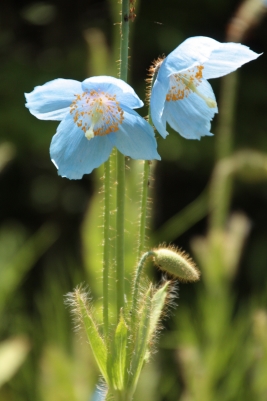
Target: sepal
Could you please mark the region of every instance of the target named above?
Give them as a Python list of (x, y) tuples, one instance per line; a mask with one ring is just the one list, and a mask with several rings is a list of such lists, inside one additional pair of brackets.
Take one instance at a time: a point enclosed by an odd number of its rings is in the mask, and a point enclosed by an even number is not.
[(113, 337), (111, 344), (111, 349), (108, 356), (108, 371), (110, 379), (113, 389), (118, 390), (123, 390), (125, 387), (126, 358), (127, 354), (127, 341), (128, 329), (123, 316), (122, 310), (121, 309), (120, 319)]
[(149, 338), (152, 338), (154, 334), (157, 330), (160, 324), (160, 320), (165, 306), (166, 306), (167, 297), (170, 289), (170, 281), (167, 281), (165, 284), (158, 289), (156, 291), (153, 295), (152, 299), (151, 312), (150, 321), (149, 334)]
[(72, 310), (72, 314), (74, 315), (74, 319), (84, 326), (85, 331), (93, 354), (102, 375), (109, 386), (110, 382), (107, 370), (107, 349), (106, 345), (99, 332), (97, 325), (94, 320), (90, 309), (88, 295), (85, 291), (82, 291), (80, 287), (77, 287), (73, 293), (68, 293), (66, 297), (66, 304), (70, 306)]
[(128, 386), (128, 389), (133, 393), (136, 387), (144, 361), (146, 356), (147, 348), (149, 340), (150, 326), (150, 316), (152, 304), (152, 285), (150, 285), (148, 291), (146, 292), (141, 305), (140, 317), (136, 322), (138, 326), (137, 329), (134, 343), (134, 349), (133, 349)]

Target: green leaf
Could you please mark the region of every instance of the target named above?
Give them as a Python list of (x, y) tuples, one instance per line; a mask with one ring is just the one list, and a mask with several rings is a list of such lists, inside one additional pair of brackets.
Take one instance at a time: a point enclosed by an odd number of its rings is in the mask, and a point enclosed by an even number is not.
[(85, 301), (85, 297), (80, 292), (76, 290), (76, 294), (80, 317), (81, 321), (82, 321), (94, 356), (100, 370), (103, 376), (107, 383), (109, 383), (109, 380), (107, 370), (107, 349), (105, 344), (103, 340), (98, 331), (98, 329), (88, 309)]
[(129, 377), (129, 381), (128, 388), (130, 388), (132, 393), (133, 393), (136, 387), (138, 380), (146, 355), (148, 348), (150, 328), (150, 316), (152, 304), (151, 294), (152, 286), (150, 286), (144, 298), (141, 308), (140, 317), (137, 321), (138, 326), (136, 335), (135, 340), (135, 344), (131, 364), (131, 372)]
[(120, 320), (116, 329), (112, 343), (110, 356), (109, 360), (109, 364), (111, 373), (111, 377), (113, 388), (117, 390), (121, 390), (124, 389), (125, 381), (126, 360), (127, 350), (127, 338), (128, 330), (122, 314), (121, 312)]
[(160, 288), (155, 292), (152, 298), (152, 303), (150, 319), (149, 332), (149, 339), (150, 339), (157, 328), (165, 303), (169, 288), (170, 282), (168, 281)]

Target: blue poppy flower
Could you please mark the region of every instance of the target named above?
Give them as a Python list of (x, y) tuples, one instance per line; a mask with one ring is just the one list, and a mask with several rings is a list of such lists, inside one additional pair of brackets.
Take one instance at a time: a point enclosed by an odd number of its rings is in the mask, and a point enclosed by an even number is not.
[(56, 79), (36, 88), (30, 93), (25, 95), (27, 101), (26, 106), (35, 117), (44, 120), (56, 120), (61, 121), (51, 142), (50, 151), (51, 158), (58, 170), (58, 174), (69, 179), (80, 179), (83, 175), (87, 174), (107, 160), (113, 148), (116, 147), (121, 153), (134, 159), (152, 160), (153, 159), (161, 159), (157, 152), (157, 145), (152, 127), (132, 109), (142, 107), (143, 103), (131, 87), (122, 80), (106, 76), (90, 77), (82, 82), (64, 79)]
[(252, 51), (247, 47), (243, 45), (235, 43), (222, 43), (207, 37), (194, 37), (186, 40), (172, 52), (162, 61), (155, 65), (158, 72), (154, 84), (152, 88), (150, 106), (151, 116), (154, 126), (164, 139), (168, 134), (166, 127), (166, 122), (182, 136), (188, 139), (199, 139), (203, 136), (210, 135), (211, 120), (218, 111), (215, 96), (211, 87), (207, 80), (211, 78), (216, 78), (230, 73), (249, 61), (256, 59), (259, 55)]

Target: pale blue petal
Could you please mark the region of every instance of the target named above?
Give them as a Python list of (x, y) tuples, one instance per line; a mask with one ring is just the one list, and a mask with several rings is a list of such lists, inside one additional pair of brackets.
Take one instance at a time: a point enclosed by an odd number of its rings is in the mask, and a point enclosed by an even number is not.
[(189, 96), (180, 101), (176, 101), (166, 102), (164, 113), (164, 116), (171, 127), (181, 135), (185, 138), (190, 139), (199, 139), (203, 136), (211, 136), (210, 130), (211, 126), (210, 122), (213, 118), (215, 113), (217, 112), (217, 108), (212, 108), (208, 107), (206, 103), (197, 95), (195, 93), (191, 93)]
[(203, 73), (203, 77), (207, 79), (220, 77), (232, 72), (244, 64), (257, 58), (261, 55), (256, 53), (255, 53), (246, 46), (240, 44), (234, 43), (219, 43), (218, 48), (213, 50), (208, 61), (204, 65)]
[[(212, 87), (208, 81), (204, 79), (202, 79), (202, 81), (198, 84), (197, 88), (196, 88), (198, 92), (206, 98), (212, 99), (216, 104), (216, 99)], [(214, 116), (214, 113), (218, 113), (218, 109), (217, 107), (213, 108), (207, 107), (211, 110), (209, 114), (210, 115)]]
[(185, 69), (190, 69), (197, 65), (204, 65), (203, 73), (204, 79), (216, 78), (227, 74), (235, 70), (244, 64), (255, 59), (261, 55), (256, 53), (255, 53), (246, 46), (235, 43), (221, 43), (213, 39), (206, 37), (193, 37), (186, 40), (167, 56), (163, 74), (168, 75), (174, 73), (178, 73)]
[(116, 146), (119, 151), (125, 155), (130, 157), (134, 159), (147, 160), (151, 160), (155, 159), (160, 160), (160, 157), (157, 151), (157, 144), (152, 127), (150, 126), (148, 122), (141, 117), (134, 111), (124, 106), (123, 108), (124, 114), (124, 119), (120, 127), (119, 131), (109, 134), (108, 136), (113, 145)]
[(31, 93), (24, 93), (27, 101), (26, 106), (33, 115), (38, 118), (44, 120), (57, 120), (59, 121), (63, 119), (69, 111), (69, 107), (74, 99), (74, 95), (81, 92), (81, 83), (77, 81), (68, 79), (55, 79), (55, 80), (48, 82), (44, 85), (35, 87)]
[(202, 65), (207, 62), (209, 58), (212, 51), (217, 48), (220, 43), (213, 39), (206, 37), (193, 37), (186, 40), (182, 43), (172, 52), (167, 56), (164, 68), (165, 70), (164, 74), (168, 75), (181, 72), (183, 70), (190, 69), (197, 65)]
[(107, 136), (98, 136), (90, 140), (86, 139), (84, 132), (73, 123), (73, 118), (69, 114), (59, 125), (57, 131), (52, 140), (50, 150), (51, 159), (58, 169), (58, 174), (69, 179), (80, 179), (85, 174), (91, 173), (93, 169), (99, 166), (108, 159), (109, 156), (113, 147), (112, 143), (108, 140)]
[(116, 99), (120, 104), (124, 104), (131, 108), (139, 108), (143, 106), (143, 102), (139, 98), (130, 85), (129, 85), (122, 80), (113, 77), (105, 76), (98, 76), (89, 78), (82, 82), (82, 87), (84, 91), (98, 90), (102, 91), (111, 95), (116, 95)]
[[(152, 120), (155, 127), (161, 136), (165, 139), (168, 134), (166, 130), (166, 123), (163, 119), (163, 113), (165, 104), (166, 96), (168, 90), (168, 86), (166, 85), (164, 86), (160, 81), (156, 80), (153, 86), (151, 94), (150, 105), (150, 111)], [(165, 83), (169, 84), (169, 79)]]
[[(180, 108), (179, 105), (177, 106), (174, 105), (170, 106), (170, 103), (178, 103), (185, 102), (186, 98), (182, 100), (167, 102), (166, 99), (166, 95), (168, 91), (160, 82), (156, 80), (152, 90), (150, 107), (151, 109), (151, 117), (154, 125), (158, 132), (165, 138), (168, 134), (166, 127), (166, 120), (174, 129), (174, 123), (176, 120), (175, 116), (171, 116), (170, 110), (176, 110), (176, 107)], [(203, 111), (204, 113), (204, 118), (210, 120), (213, 118), (214, 114), (218, 111), (217, 107), (215, 108), (205, 107), (207, 106), (203, 100), (197, 95), (192, 93), (189, 98), (193, 102), (192, 106), (195, 108), (195, 116), (199, 116), (201, 120), (203, 117)], [(203, 79), (201, 83), (197, 86), (197, 90), (205, 97), (216, 101), (211, 85), (207, 81)], [(198, 111), (197, 109), (199, 102), (197, 101), (201, 99), (200, 104), (204, 103), (204, 110)], [(190, 134), (192, 139), (199, 139), (199, 134), (195, 135)], [(169, 82), (169, 76), (166, 82), (170, 83)], [(168, 111), (163, 111), (166, 107)], [(183, 131), (184, 133), (184, 129), (177, 132)], [(205, 134), (202, 135), (208, 135), (206, 132)], [(196, 106), (194, 103), (196, 102)]]

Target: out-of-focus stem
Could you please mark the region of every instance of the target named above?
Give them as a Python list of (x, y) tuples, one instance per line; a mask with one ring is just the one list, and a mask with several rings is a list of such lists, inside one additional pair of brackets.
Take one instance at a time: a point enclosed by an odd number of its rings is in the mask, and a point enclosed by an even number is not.
[[(225, 224), (228, 213), (232, 189), (232, 179), (231, 175), (223, 174), (223, 169), (228, 168), (226, 162), (220, 163), (221, 160), (227, 158), (232, 154), (233, 148), (233, 132), (238, 74), (239, 73), (235, 72), (222, 78), (222, 82), (220, 102), (220, 108), (218, 128), (216, 136), (216, 145), (217, 155), (220, 165), (215, 168), (214, 175), (211, 186), (211, 212), (210, 223), (212, 228), (223, 228)], [(242, 42), (249, 31), (259, 24), (266, 12), (266, 7), (261, 0), (244, 0), (239, 6), (235, 14), (228, 25), (226, 35), (226, 40), (232, 42)], [(218, 180), (217, 173), (224, 177), (219, 184)]]
[[(216, 153), (218, 162), (230, 156), (233, 150), (233, 137), (236, 96), (238, 74), (236, 72), (222, 78), (221, 94), (219, 108), (220, 106), (218, 129), (216, 135)], [(211, 190), (210, 194), (211, 198), (211, 205), (212, 205), (210, 217), (210, 224), (212, 228), (223, 228), (226, 222), (232, 193), (232, 177), (224, 174), (224, 179), (219, 183), (215, 176), (211, 182)], [(220, 186), (224, 189), (219, 191), (221, 196), (217, 197), (214, 191), (218, 192), (218, 186)], [(219, 171), (216, 167), (213, 174)], [(216, 185), (216, 191), (214, 188), (213, 182)], [(214, 200), (214, 195), (216, 199), (216, 203)]]

